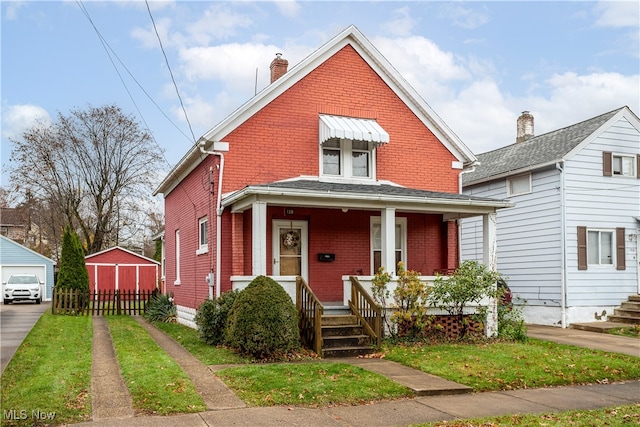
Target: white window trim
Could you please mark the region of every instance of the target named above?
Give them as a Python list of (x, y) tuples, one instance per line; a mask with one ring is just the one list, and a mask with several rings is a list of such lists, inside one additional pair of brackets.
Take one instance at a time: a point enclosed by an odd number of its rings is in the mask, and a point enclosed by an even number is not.
[[(617, 265), (616, 252), (616, 234), (615, 229), (607, 229), (591, 228), (587, 228), (587, 262), (588, 268), (592, 268), (611, 269), (615, 270)], [(589, 243), (589, 232), (607, 233), (611, 234), (611, 264), (604, 264), (600, 263), (601, 256), (599, 256), (599, 262), (596, 264), (590, 262), (590, 251), (591, 247)], [(601, 247), (600, 239), (598, 243)]]
[[(633, 154), (617, 153), (611, 153), (611, 170), (612, 176), (619, 177), (632, 178), (636, 178), (638, 175), (638, 171), (636, 170), (637, 156)], [(631, 174), (626, 175), (621, 173), (619, 174), (615, 172), (615, 158), (627, 158), (631, 159)]]
[[(376, 173), (376, 145), (372, 143), (368, 143), (369, 147), (369, 160), (368, 164), (370, 176), (366, 177), (357, 176), (353, 176), (353, 166), (352, 161), (353, 157), (352, 140), (348, 139), (339, 139), (340, 143), (340, 149), (329, 148), (340, 152), (340, 161), (341, 171), (339, 175), (327, 174), (324, 173), (324, 162), (323, 155), (324, 145), (319, 143), (319, 163), (320, 177), (322, 181), (335, 182), (368, 182), (375, 181)], [(355, 150), (358, 152), (365, 150)]]
[(208, 234), (208, 220), (206, 216), (199, 219), (198, 224), (198, 242), (199, 246), (196, 251), (196, 255), (200, 255), (208, 253), (208, 239), (208, 235), (205, 234), (206, 239), (207, 243), (203, 244), (202, 242), (203, 238), (202, 233), (202, 224), (206, 222), (206, 229), (207, 227), (206, 233)]
[(176, 280), (174, 281), (174, 285), (179, 285), (181, 284), (180, 275), (181, 271), (180, 260), (180, 231), (178, 228), (175, 232), (175, 262)]
[[(531, 173), (525, 173), (527, 174), (522, 174), (506, 178), (506, 186), (507, 196), (516, 196), (520, 195), (529, 194), (532, 192), (532, 180)], [(515, 193), (511, 191), (511, 182), (517, 179), (522, 178), (524, 178), (527, 177), (529, 181), (529, 186), (528, 191), (519, 192), (515, 192)]]
[[(402, 254), (401, 259), (406, 269), (408, 260), (407, 245), (407, 217), (395, 217), (395, 224), (396, 226), (400, 225), (401, 229), (401, 235), (400, 250)], [(381, 216), (372, 216), (370, 219), (370, 266), (371, 276), (376, 274), (374, 262), (374, 251), (376, 250), (374, 247), (374, 225), (381, 225)]]

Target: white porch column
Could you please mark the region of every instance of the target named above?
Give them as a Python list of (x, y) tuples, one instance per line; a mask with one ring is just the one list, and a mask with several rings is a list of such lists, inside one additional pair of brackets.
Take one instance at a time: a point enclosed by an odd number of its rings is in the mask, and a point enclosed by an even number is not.
[(497, 271), (497, 236), (496, 231), (497, 217), (495, 212), (483, 215), (483, 263), (492, 271)]
[[(483, 262), (490, 271), (497, 271), (497, 216), (495, 212), (483, 215)], [(497, 299), (492, 299), (489, 304), (487, 316), (485, 335), (489, 337), (493, 337), (497, 335), (498, 326), (497, 303)]]
[(397, 273), (396, 268), (397, 270), (395, 251), (396, 246), (395, 237), (395, 208), (386, 208), (381, 211), (381, 264), (391, 276), (395, 276)]
[(267, 203), (265, 202), (257, 201), (252, 204), (252, 275), (267, 275), (267, 270), (266, 246), (267, 244)]

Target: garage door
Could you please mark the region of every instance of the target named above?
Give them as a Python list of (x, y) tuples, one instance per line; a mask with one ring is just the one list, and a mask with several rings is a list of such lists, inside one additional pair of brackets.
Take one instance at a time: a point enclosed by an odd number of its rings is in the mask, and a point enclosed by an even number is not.
[[(44, 265), (40, 266), (36, 265), (2, 265), (0, 268), (0, 275), (2, 279), (2, 285), (4, 285), (11, 275), (16, 274), (33, 274), (37, 275), (39, 280), (44, 283), (46, 282), (46, 268)], [(0, 302), (3, 302), (4, 292), (0, 292)]]

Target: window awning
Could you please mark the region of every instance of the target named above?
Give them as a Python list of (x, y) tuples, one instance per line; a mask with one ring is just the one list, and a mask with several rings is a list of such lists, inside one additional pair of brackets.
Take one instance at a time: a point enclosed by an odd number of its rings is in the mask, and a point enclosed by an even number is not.
[(389, 142), (389, 135), (375, 120), (327, 115), (320, 115), (320, 124), (319, 131), (321, 143), (333, 138), (340, 138), (372, 142), (376, 144), (383, 144)]

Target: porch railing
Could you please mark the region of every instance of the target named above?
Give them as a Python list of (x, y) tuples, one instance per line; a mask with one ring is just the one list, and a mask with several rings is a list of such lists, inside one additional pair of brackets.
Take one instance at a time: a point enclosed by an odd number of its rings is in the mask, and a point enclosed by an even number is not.
[(358, 319), (367, 335), (371, 337), (372, 342), (379, 346), (382, 338), (382, 310), (376, 303), (371, 296), (360, 283), (356, 277), (350, 275), (351, 289), (351, 298), (349, 301), (349, 306), (352, 312)]
[(322, 317), (324, 308), (309, 286), (303, 278), (298, 276), (296, 279), (296, 305), (299, 317), (299, 328), (302, 340), (304, 344), (312, 349), (318, 354), (322, 354)]

